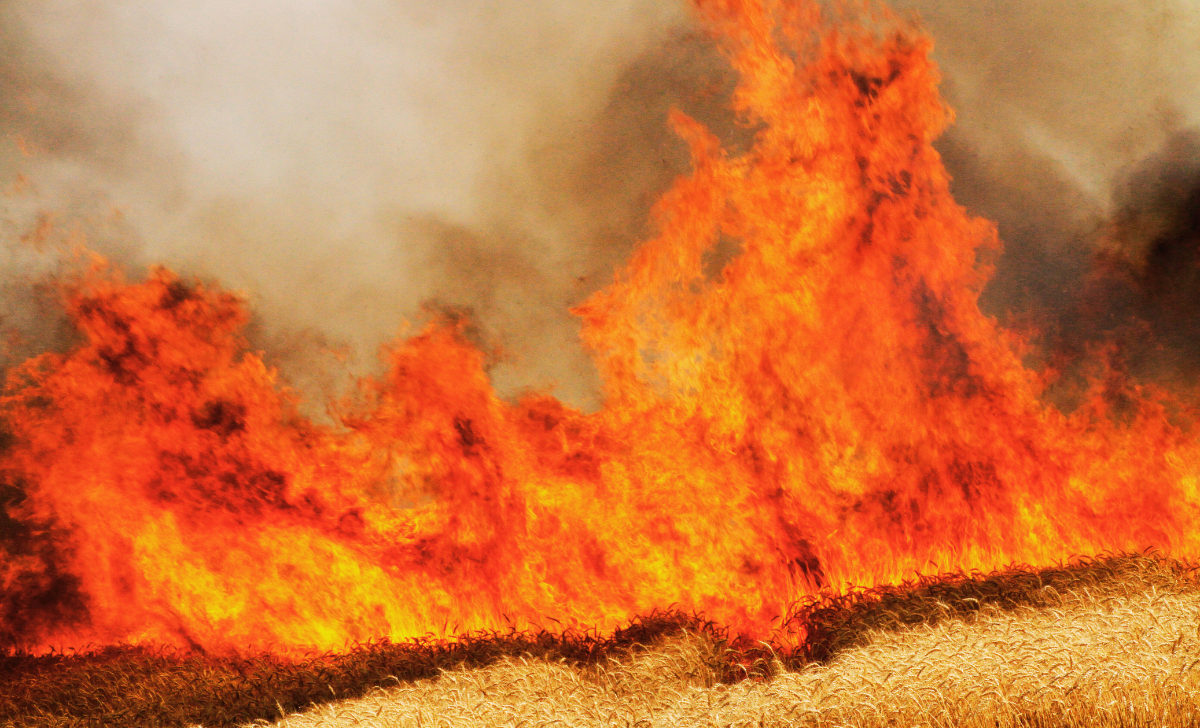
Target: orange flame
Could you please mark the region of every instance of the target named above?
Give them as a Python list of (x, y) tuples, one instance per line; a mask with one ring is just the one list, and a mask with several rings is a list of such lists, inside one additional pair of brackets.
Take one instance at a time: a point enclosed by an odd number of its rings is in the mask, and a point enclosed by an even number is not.
[[(654, 209), (659, 229), (611, 284), (576, 310), (603, 377), (606, 403), (597, 414), (582, 414), (545, 395), (507, 404), (493, 393), (479, 354), (452, 321), (433, 326), (389, 351), (389, 373), (335, 407), (342, 428), (309, 423), (238, 333), (247, 319), (243, 300), (161, 270), (132, 285), (100, 265), (63, 285), (66, 308), (85, 340), (71, 352), (34, 358), (11, 373), (0, 406), (9, 434), (2, 467), (11, 541), (0, 555), (0, 631), (40, 647), (78, 642), (157, 641), (215, 650), (337, 648), (349, 641), (558, 622), (602, 626), (670, 604), (701, 611), (739, 631), (762, 636), (797, 597), (821, 587), (889, 582), (914, 572), (1054, 562), (1070, 554), (1155, 547), (1195, 555), (1199, 448), (1191, 412), (1162, 393), (1130, 384), (1111, 369), (1096, 376), (1085, 404), (1067, 416), (1038, 399), (1048, 373), (1023, 366), (1024, 341), (981, 313), (976, 300), (988, 277), (976, 253), (999, 246), (991, 224), (971, 217), (950, 198), (947, 174), (931, 143), (948, 122), (927, 38), (911, 28), (878, 34), (851, 23), (824, 26), (816, 4), (765, 0), (697, 0), (697, 10), (741, 74), (735, 108), (757, 133), (749, 151), (731, 156), (703, 126), (677, 111), (670, 121), (691, 147), (695, 171), (675, 184)], [(734, 245), (738, 253), (724, 261), (715, 250)]]

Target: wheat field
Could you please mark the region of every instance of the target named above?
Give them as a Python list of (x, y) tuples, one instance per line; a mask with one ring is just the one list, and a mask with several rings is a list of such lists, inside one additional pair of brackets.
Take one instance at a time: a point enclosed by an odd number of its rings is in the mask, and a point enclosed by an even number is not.
[(933, 623), (893, 631), (871, 630), (859, 645), (841, 652), (826, 662), (789, 670), (777, 661), (767, 678), (726, 684), (718, 682), (722, 647), (707, 636), (679, 635), (620, 661), (584, 666), (509, 657), (489, 667), (447, 671), (435, 679), (378, 689), (361, 699), (327, 704), (274, 722), (281, 728), (347, 728), (351, 726), (446, 728), (585, 726), (675, 727), (692, 726), (957, 726), (961, 728), (1019, 726), (1200, 726), (1200, 594), (1192, 583), (1167, 584), (1150, 572), (1133, 572), (1116, 581), (1059, 592), (1044, 586), (1041, 605), (1004, 611), (989, 604), (968, 615), (948, 615)]

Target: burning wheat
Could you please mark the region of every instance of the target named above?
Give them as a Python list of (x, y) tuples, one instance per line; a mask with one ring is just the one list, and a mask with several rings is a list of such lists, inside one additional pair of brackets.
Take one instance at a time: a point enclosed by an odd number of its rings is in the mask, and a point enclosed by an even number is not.
[[(655, 207), (656, 231), (611, 283), (575, 309), (605, 385), (604, 406), (589, 415), (542, 394), (507, 403), (497, 396), (462, 320), (439, 321), (388, 351), (388, 370), (333, 407), (336, 427), (307, 421), (242, 333), (249, 316), (244, 299), (161, 269), (132, 284), (101, 263), (59, 282), (65, 309), (81, 336), (74, 349), (37, 357), (10, 371), (0, 402), (0, 640), (33, 651), (74, 644), (168, 644), (210, 655), (338, 649), (349, 643), (561, 623), (608, 628), (671, 603), (701, 613), (743, 636), (768, 637), (790, 605), (830, 585), (889, 583), (914, 572), (1052, 563), (1069, 554), (1158, 547), (1182, 557), (1200, 554), (1200, 417), (1187, 404), (1197, 392), (1142, 388), (1111, 366), (1093, 374), (1073, 411), (1061, 412), (1042, 397), (1056, 371), (1026, 366), (1027, 341), (980, 312), (977, 300), (989, 275), (976, 256), (998, 246), (994, 227), (955, 204), (934, 140), (949, 122), (927, 36), (883, 16), (834, 23), (810, 0), (695, 0), (696, 13), (742, 78), (732, 104), (754, 134), (748, 149), (735, 154), (698, 121), (676, 112), (670, 121), (691, 149), (693, 168)], [(1043, 722), (1185, 721), (1200, 662), (1195, 594), (1129, 588), (1127, 592), (1045, 595), (1039, 612), (978, 614), (840, 646), (829, 663), (738, 685), (715, 684), (716, 643), (683, 639), (621, 664), (585, 668), (512, 660), (287, 719), (288, 724), (522, 725), (536, 723), (690, 725), (748, 723), (1013, 725)], [(715, 273), (709, 263), (724, 237), (737, 249)]]

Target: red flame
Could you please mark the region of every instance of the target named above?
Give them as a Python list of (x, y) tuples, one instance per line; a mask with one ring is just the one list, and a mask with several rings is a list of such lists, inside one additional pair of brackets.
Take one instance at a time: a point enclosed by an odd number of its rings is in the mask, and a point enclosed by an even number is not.
[[(352, 640), (559, 622), (602, 626), (670, 604), (701, 611), (739, 631), (763, 635), (795, 599), (820, 587), (889, 582), (918, 571), (1053, 563), (1069, 554), (1153, 547), (1196, 554), (1198, 446), (1190, 410), (1109, 370), (1096, 375), (1084, 405), (1067, 416), (1039, 398), (1048, 373), (1021, 364), (1027, 343), (981, 313), (976, 300), (988, 277), (976, 255), (999, 245), (992, 224), (969, 216), (950, 196), (946, 171), (931, 143), (948, 122), (927, 38), (911, 28), (877, 33), (849, 22), (825, 26), (814, 3), (696, 0), (699, 13), (741, 74), (735, 109), (757, 133), (750, 151), (732, 156), (701, 124), (677, 112), (670, 121), (691, 147), (695, 171), (676, 182), (654, 210), (658, 230), (613, 282), (576, 310), (603, 377), (605, 404), (597, 414), (582, 414), (545, 395), (507, 404), (491, 389), (480, 355), (453, 321), (434, 326), (389, 351), (389, 373), (336, 406), (340, 428), (308, 422), (239, 332), (247, 319), (243, 300), (159, 269), (142, 283), (127, 283), (101, 265), (62, 285), (67, 311), (86, 340), (67, 354), (44, 354), (11, 372), (0, 408), (11, 437), (0, 464), (26, 544), (0, 552), (0, 582), (8, 595), (0, 627), (35, 646), (81, 642), (157, 641), (215, 649), (339, 647)], [(21, 598), (59, 611), (40, 621), (21, 610)], [(738, 252), (725, 262), (714, 251), (732, 244)]]

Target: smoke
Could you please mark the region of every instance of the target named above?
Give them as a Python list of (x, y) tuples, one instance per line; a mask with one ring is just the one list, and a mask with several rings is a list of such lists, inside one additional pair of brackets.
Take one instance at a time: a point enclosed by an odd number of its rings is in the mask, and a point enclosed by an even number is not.
[[(469, 310), (487, 347), (500, 353), (491, 374), (503, 395), (556, 382), (558, 396), (585, 408), (596, 405), (596, 374), (576, 341), (578, 327), (566, 309), (606, 282), (647, 230), (648, 208), (674, 176), (687, 170), (687, 154), (665, 125), (668, 108), (678, 105), (730, 139), (744, 133), (722, 109), (732, 81), (729, 70), (677, 0), (453, 2), (313, 0), (268, 4), (212, 0), (11, 0), (0, 6), (0, 220), (4, 233), (1, 324), (25, 333), (6, 350), (12, 359), (63, 344), (68, 333), (36, 284), (59, 266), (65, 244), (84, 241), (134, 273), (157, 262), (247, 293), (258, 317), (251, 337), (291, 383), (322, 398), (350, 371), (371, 367), (376, 348), (435, 310)], [(1140, 300), (1138, 277), (1104, 310), (1096, 313), (1095, 252), (1114, 248), (1113, 220), (1137, 221), (1142, 206), (1195, 205), (1193, 198), (1157, 194), (1154, 160), (1195, 152), (1169, 146), (1200, 118), (1200, 8), (1186, 0), (1025, 0), (1014, 2), (907, 0), (933, 36), (957, 123), (940, 143), (960, 203), (998, 223), (1006, 248), (982, 303), (1012, 323), (1036, 319), (1061, 348), (1080, 347), (1115, 330), (1084, 321), (1155, 316)], [(1155, 246), (1120, 245), (1130, 270)], [(1155, 286), (1182, 286), (1183, 279), (1158, 277)]]
[[(1195, 205), (1184, 195), (1162, 195), (1157, 189), (1179, 185), (1177, 167), (1197, 150), (1180, 147), (1177, 140), (1200, 123), (1200, 6), (1185, 0), (1164, 0), (1148, 3), (1125, 0), (1027, 0), (1001, 4), (972, 0), (949, 3), (913, 0), (905, 5), (916, 9), (935, 40), (935, 54), (946, 78), (942, 91), (958, 114), (956, 124), (938, 144), (953, 177), (955, 198), (977, 214), (997, 222), (1006, 251), (996, 262), (996, 274), (981, 300), (986, 310), (1011, 320), (1034, 321), (1056, 350), (1079, 350), (1113, 333), (1115, 326), (1152, 312), (1134, 301), (1142, 294), (1115, 295), (1100, 306), (1099, 279), (1111, 279), (1114, 270), (1109, 250), (1116, 220), (1147, 220), (1137, 209)], [(1149, 248), (1124, 248), (1135, 268)], [(1123, 222), (1124, 238), (1132, 235), (1130, 225)], [(1183, 285), (1181, 277), (1163, 285)]]
[(1158, 152), (1137, 163), (1116, 188), (1114, 213), (1103, 228), (1094, 257), (1094, 265), (1077, 302), (1059, 318), (1065, 324), (1054, 333), (1055, 347), (1063, 360), (1079, 361), (1102, 343), (1114, 349), (1118, 366), (1138, 379), (1178, 386), (1174, 389), (1192, 392), (1200, 369), (1200, 133), (1191, 130), (1175, 133)]
[[(1, 182), (11, 186), (4, 200), (7, 324), (23, 329), (43, 347), (58, 334), (45, 332), (44, 316), (26, 305), (31, 282), (56, 267), (63, 245), (82, 241), (134, 271), (158, 262), (248, 293), (259, 319), (253, 337), (295, 383), (320, 388), (312, 360), (331, 348), (351, 351), (363, 366), (431, 301), (470, 308), (507, 359), (494, 372), (505, 391), (558, 379), (565, 398), (586, 404), (594, 386), (567, 308), (604, 277), (641, 229), (628, 208), (642, 208), (664, 182), (657, 170), (611, 168), (616, 158), (596, 153), (593, 136), (608, 134), (603, 116), (620, 75), (687, 18), (679, 4), (636, 0), (564, 3), (547, 0), (495, 3), (468, 0), (446, 3), (321, 0), (268, 4), (210, 0), (188, 4), (158, 0), (15, 0), (0, 6)], [(671, 139), (659, 153), (673, 170), (684, 164)], [(657, 125), (666, 136), (665, 107), (656, 100)]]

